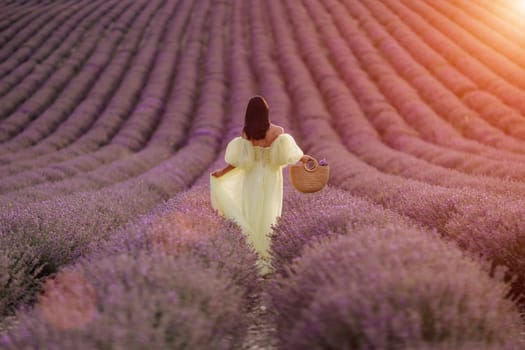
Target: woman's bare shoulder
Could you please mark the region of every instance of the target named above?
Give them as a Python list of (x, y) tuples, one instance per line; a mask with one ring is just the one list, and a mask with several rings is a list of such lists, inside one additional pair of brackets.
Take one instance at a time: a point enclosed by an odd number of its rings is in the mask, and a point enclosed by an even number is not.
[(273, 132), (274, 135), (279, 135), (285, 132), (283, 127), (280, 126), (275, 124), (272, 124)]
[(281, 127), (277, 125), (272, 125), (272, 129), (268, 139), (268, 145), (271, 145), (280, 135), (284, 133), (284, 128)]

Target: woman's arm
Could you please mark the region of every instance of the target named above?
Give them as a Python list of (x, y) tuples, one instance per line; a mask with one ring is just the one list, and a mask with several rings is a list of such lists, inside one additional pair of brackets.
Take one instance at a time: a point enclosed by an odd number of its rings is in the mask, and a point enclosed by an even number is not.
[(215, 177), (220, 177), (227, 173), (235, 168), (235, 167), (229, 164), (226, 167), (220, 170), (215, 171), (211, 174)]

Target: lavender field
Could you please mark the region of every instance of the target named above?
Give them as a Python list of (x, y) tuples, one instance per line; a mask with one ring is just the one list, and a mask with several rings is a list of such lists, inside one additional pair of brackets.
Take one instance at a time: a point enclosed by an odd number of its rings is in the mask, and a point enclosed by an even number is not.
[[(335, 349), (419, 349), (502, 350), (525, 349), (525, 13), (525, 1), (511, 0), (49, 0), (7, 1), (0, 2), (0, 349)], [(329, 161), (331, 176), (327, 188), (307, 195), (293, 190), (285, 170), (283, 214), (274, 230), (271, 244), (274, 272), (268, 279), (258, 276), (256, 253), (248, 246), (240, 229), (214, 212), (209, 199), (209, 173), (223, 166), (226, 143), (241, 133), (246, 105), (253, 95), (262, 95), (269, 101), (271, 120), (292, 134), (306, 154)]]

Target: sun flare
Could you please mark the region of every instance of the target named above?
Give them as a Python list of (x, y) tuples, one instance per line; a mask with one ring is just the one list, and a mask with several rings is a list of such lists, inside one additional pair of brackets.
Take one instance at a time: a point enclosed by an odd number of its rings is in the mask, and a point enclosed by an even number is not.
[(514, 2), (517, 10), (523, 14), (525, 14), (525, 0), (518, 0)]

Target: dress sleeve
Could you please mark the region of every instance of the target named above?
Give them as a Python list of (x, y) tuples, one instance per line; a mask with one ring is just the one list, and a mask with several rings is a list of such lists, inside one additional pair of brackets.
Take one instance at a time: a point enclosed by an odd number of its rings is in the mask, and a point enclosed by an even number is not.
[(304, 154), (303, 152), (296, 143), (292, 136), (289, 134), (284, 133), (279, 136), (278, 139), (273, 142), (277, 143), (273, 145), (271, 152), (271, 161), (273, 164), (283, 166), (297, 163), (301, 159)]
[(241, 137), (236, 137), (229, 142), (226, 149), (225, 156), (225, 161), (229, 164), (242, 169), (246, 169), (252, 166), (254, 161), (254, 151), (249, 141), (246, 140)]

